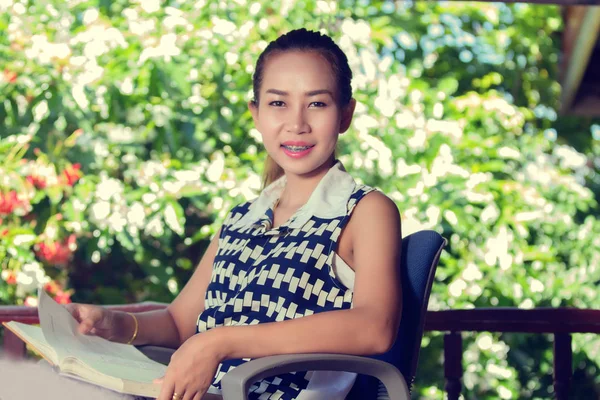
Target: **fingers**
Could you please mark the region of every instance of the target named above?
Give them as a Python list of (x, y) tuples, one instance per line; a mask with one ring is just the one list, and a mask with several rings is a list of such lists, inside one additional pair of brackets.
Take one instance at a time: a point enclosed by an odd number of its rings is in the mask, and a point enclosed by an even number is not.
[(96, 332), (95, 326), (96, 320), (91, 316), (89, 311), (85, 308), (86, 306), (74, 303), (65, 305), (65, 307), (69, 312), (75, 319), (79, 323), (78, 327), (78, 331), (82, 334), (95, 334)]
[(156, 385), (162, 383), (159, 397), (156, 400), (201, 400), (203, 395), (210, 386), (213, 377), (215, 373), (214, 368), (207, 371), (201, 369), (195, 368), (189, 355), (180, 348), (171, 356), (171, 360), (164, 376), (153, 381)]
[(81, 321), (78, 327), (79, 332), (83, 334), (86, 334), (91, 333), (94, 327), (94, 322), (90, 319), (86, 319), (82, 321)]
[(186, 390), (186, 388), (181, 385), (179, 386), (174, 382), (170, 381), (169, 376), (160, 378), (154, 380), (153, 383), (157, 384), (161, 384), (161, 390), (157, 400), (201, 400), (204, 392), (205, 394), (205, 390), (197, 391), (196, 389)]
[[(159, 400), (202, 400), (202, 393), (195, 391), (183, 391), (183, 389), (177, 390), (171, 391), (170, 390), (171, 396), (161, 397), (163, 394), (161, 390), (161, 395), (156, 399)], [(170, 393), (168, 391), (164, 393)]]
[(67, 310), (75, 319), (79, 321), (79, 317), (80, 312), (79, 309), (79, 305), (74, 303), (64, 305), (64, 306)]
[[(206, 392), (204, 391), (199, 391), (194, 390), (190, 391), (186, 391), (183, 395), (183, 397), (178, 391), (177, 394), (178, 394), (177, 399), (180, 400), (200, 400), (203, 398), (203, 394), (201, 394)], [(175, 397), (173, 397), (172, 400), (175, 400)]]
[(78, 331), (83, 334), (88, 333), (92, 329), (93, 325), (91, 322), (82, 318), (82, 314), (80, 305), (76, 304), (68, 304), (64, 306), (67, 310), (79, 324), (78, 327)]
[(168, 375), (160, 379), (162, 379), (162, 384), (159, 396), (158, 396), (157, 400), (172, 400), (175, 386), (173, 381), (169, 377)]

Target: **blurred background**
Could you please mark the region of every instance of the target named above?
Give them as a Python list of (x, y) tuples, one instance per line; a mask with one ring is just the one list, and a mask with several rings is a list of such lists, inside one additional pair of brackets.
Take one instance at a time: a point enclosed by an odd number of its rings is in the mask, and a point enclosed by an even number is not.
[[(351, 130), (340, 138), (339, 157), (358, 180), (379, 188), (395, 200), (402, 214), (404, 235), (422, 229), (435, 229), (450, 240), (434, 282), (430, 310), (491, 306), (599, 308), (600, 254), (600, 117), (600, 103), (578, 112), (564, 105), (564, 78), (569, 65), (588, 61), (568, 57), (566, 8), (544, 5), (461, 2), (323, 1), (308, 0), (136, 1), (28, 1), (0, 0), (0, 305), (37, 305), (35, 290), (41, 283), (58, 302), (130, 303), (148, 300), (168, 302), (180, 291), (230, 207), (259, 193), (264, 151), (247, 109), (255, 61), (268, 42), (290, 29), (304, 27), (329, 33), (347, 54), (354, 73), (353, 86), (358, 104)], [(552, 342), (544, 335), (482, 333), (464, 335), (465, 399), (552, 398)], [(600, 340), (594, 335), (574, 335), (573, 398), (599, 398)], [(442, 335), (430, 332), (424, 338), (413, 398), (438, 399), (443, 397)]]

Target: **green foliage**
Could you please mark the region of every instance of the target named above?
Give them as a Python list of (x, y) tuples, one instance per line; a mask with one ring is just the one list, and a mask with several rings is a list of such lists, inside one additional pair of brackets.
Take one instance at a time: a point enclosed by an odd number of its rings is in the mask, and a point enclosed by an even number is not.
[[(413, 2), (313, 1), (209, 1), (131, 2), (121, 1), (34, 2), (0, 4), (0, 158), (0, 258), (2, 265), (0, 304), (34, 304), (33, 290), (37, 282), (45, 282), (62, 301), (117, 303), (147, 300), (170, 301), (182, 287), (230, 207), (257, 194), (260, 187), (260, 166), (265, 154), (245, 103), (251, 98), (251, 76), (258, 53), (278, 34), (300, 26), (329, 31), (347, 54), (354, 73), (353, 86), (358, 105), (353, 126), (340, 140), (340, 158), (357, 179), (378, 187), (396, 201), (402, 213), (404, 235), (426, 227), (438, 230), (449, 239), (434, 285), (430, 308), (571, 306), (592, 308), (600, 306), (595, 288), (600, 278), (600, 226), (594, 192), (599, 193), (600, 126), (597, 121), (558, 117), (558, 60), (561, 19), (559, 8), (546, 6)], [(483, 334), (465, 336), (465, 399), (551, 398), (551, 347), (546, 336)], [(414, 397), (441, 398), (441, 334), (425, 336)], [(576, 369), (574, 391), (583, 398), (594, 390), (599, 341), (595, 336), (574, 336)]]

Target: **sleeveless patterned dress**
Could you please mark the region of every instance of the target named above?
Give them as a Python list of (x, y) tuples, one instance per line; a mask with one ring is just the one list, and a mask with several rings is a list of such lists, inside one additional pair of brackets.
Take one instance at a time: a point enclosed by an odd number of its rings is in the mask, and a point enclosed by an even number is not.
[[(205, 297), (205, 309), (199, 316), (197, 322), (197, 332), (201, 333), (218, 326), (232, 326), (249, 325), (298, 318), (321, 312), (351, 308), (353, 292), (342, 285), (335, 275), (332, 265), (339, 235), (349, 220), (353, 209), (362, 198), (375, 189), (357, 184), (338, 161), (320, 181), (306, 204), (297, 211), (288, 221), (276, 228), (272, 228), (273, 208), (285, 185), (285, 176), (266, 187), (256, 200), (234, 207), (225, 220), (221, 232), (211, 278)], [(254, 385), (250, 390), (249, 399), (277, 399), (286, 400), (297, 399), (299, 395), (308, 385), (311, 372), (296, 372), (268, 378)], [(224, 374), (249, 359), (229, 359), (219, 365), (210, 392), (220, 389), (220, 382)]]

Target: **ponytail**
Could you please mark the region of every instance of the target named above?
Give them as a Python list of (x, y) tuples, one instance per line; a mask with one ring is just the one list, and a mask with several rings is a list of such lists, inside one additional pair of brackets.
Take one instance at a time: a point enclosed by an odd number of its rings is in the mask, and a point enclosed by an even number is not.
[(267, 154), (264, 165), (263, 178), (263, 189), (272, 183), (279, 178), (284, 175), (284, 170)]

